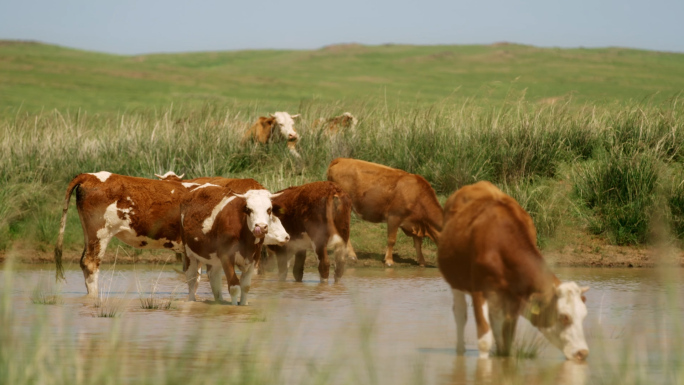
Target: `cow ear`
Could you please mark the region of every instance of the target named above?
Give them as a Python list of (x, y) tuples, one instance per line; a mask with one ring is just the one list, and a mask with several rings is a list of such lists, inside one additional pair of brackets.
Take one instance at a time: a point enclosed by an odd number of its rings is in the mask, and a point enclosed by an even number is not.
[(285, 214), (285, 208), (279, 205), (275, 204), (274, 204), (272, 208), (272, 212), (277, 216), (279, 216)]

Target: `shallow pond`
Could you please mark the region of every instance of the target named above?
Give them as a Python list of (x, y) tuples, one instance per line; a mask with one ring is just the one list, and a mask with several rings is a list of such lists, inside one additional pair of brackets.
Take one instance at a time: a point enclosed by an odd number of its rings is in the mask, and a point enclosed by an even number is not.
[[(99, 310), (87, 297), (81, 270), (72, 268), (66, 271), (67, 283), (59, 288), (63, 303), (56, 306), (33, 305), (30, 298), (39, 283), (53, 281), (52, 265), (18, 266), (13, 275), (11, 299), (18, 326), (31, 324), (35, 317), (45, 317), (64, 343), (107, 340), (115, 327), (133, 332), (119, 334), (127, 345), (129, 354), (138, 354), (140, 365), (154, 365), (153, 361), (180, 352), (174, 347), (191, 344), (193, 353), (204, 352), (209, 354), (218, 347), (232, 344), (241, 347), (241, 361), (250, 361), (257, 370), (272, 370), (277, 365), (278, 379), (294, 384), (327, 370), (326, 383), (422, 383), (441, 384), (490, 383), (555, 383), (582, 384), (628, 382), (650, 379), (672, 382), (682, 381), (684, 298), (684, 269), (604, 269), (576, 268), (554, 269), (561, 280), (573, 280), (592, 289), (587, 294), (588, 316), (584, 324), (591, 353), (586, 364), (565, 361), (560, 351), (544, 342), (535, 358), (520, 359), (506, 358), (478, 359), (474, 318), (470, 310), (466, 332), (467, 354), (461, 358), (455, 354), (455, 325), (451, 308), (451, 292), (436, 268), (375, 269), (371, 268), (348, 269), (342, 283), (321, 285), (316, 270), (306, 271), (303, 283), (277, 281), (274, 273), (254, 278), (249, 307), (214, 304), (207, 278), (204, 274), (198, 292), (199, 302), (186, 302), (187, 292), (184, 275), (167, 266), (103, 266), (100, 278), (100, 287), (109, 304), (116, 302), (122, 311), (115, 319), (95, 317)], [(139, 298), (151, 296), (159, 300), (177, 299), (170, 310), (142, 310)], [(543, 338), (524, 319), (518, 323), (518, 340), (539, 342)], [(188, 370), (201, 370), (201, 364), (188, 363)], [(224, 297), (229, 298), (224, 282)], [(162, 354), (147, 354), (156, 350)]]

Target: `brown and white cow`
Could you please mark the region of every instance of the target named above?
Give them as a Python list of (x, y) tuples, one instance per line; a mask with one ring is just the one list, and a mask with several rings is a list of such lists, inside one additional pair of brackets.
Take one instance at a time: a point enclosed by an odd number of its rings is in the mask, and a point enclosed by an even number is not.
[(76, 190), (76, 203), (84, 235), (85, 246), (80, 261), (89, 295), (98, 295), (98, 275), (100, 262), (110, 241), (114, 237), (133, 247), (144, 249), (166, 249), (179, 253), (183, 252), (180, 231), (180, 204), (187, 190), (182, 184), (174, 181), (160, 181), (114, 174), (103, 171), (96, 173), (86, 173), (76, 176), (67, 187), (57, 244), (55, 248), (56, 274), (58, 279), (64, 279), (62, 264), (62, 247), (69, 203), (72, 193)]
[(326, 119), (327, 118), (320, 118), (314, 121), (313, 127), (323, 129), (330, 134), (337, 134), (341, 130), (354, 130), (358, 123), (358, 119), (348, 112), (342, 113), (342, 115)]
[(313, 249), (319, 260), (319, 270), (321, 282), (328, 282), (330, 263), (328, 256), (328, 248), (334, 248), (335, 264), (335, 283), (340, 280), (344, 272), (346, 257), (346, 245), (349, 240), (349, 232), (351, 209), (351, 201), (348, 195), (338, 186), (331, 182), (314, 182), (308, 184), (288, 188), (279, 192), (279, 196), (273, 199), (273, 211), (280, 219), (286, 231), (290, 234), (291, 239), (285, 246), (269, 246), (276, 254), (280, 280), (286, 280), (288, 262), (294, 254), (293, 274), (297, 283), (302, 281), (304, 265), (307, 249)]
[[(247, 305), (247, 295), (250, 289), (251, 281), (255, 266), (255, 256), (259, 255), (265, 236), (277, 230), (283, 237), (274, 240), (281, 245), (288, 241), (289, 237), (278, 220), (272, 213), (271, 198), (276, 196), (265, 190), (250, 190), (243, 194), (235, 194), (228, 188), (211, 186), (203, 189), (196, 189), (188, 193), (181, 206), (182, 239), (190, 265), (186, 272), (189, 288), (189, 300), (194, 301), (198, 284), (200, 279), (199, 270), (202, 263), (212, 267), (208, 272), (211, 287), (216, 301), (222, 301), (221, 285), (221, 270), (227, 278), (232, 304), (238, 304)], [(235, 269), (236, 265), (241, 270), (242, 276), (238, 278)]]
[(252, 140), (258, 143), (265, 144), (270, 141), (279, 140), (286, 140), (288, 148), (291, 154), (297, 157), (301, 157), (296, 150), (296, 145), (300, 137), (294, 127), (294, 119), (299, 117), (301, 114), (291, 115), (286, 112), (277, 112), (267, 117), (259, 117), (257, 120), (243, 136), (243, 141)]
[[(182, 179), (184, 174), (177, 176), (174, 172), (170, 171), (163, 175), (154, 174), (161, 180), (174, 181), (184, 184), (182, 185), (191, 190), (200, 186), (207, 184), (228, 188), (234, 193), (243, 194), (250, 190), (265, 190), (267, 189), (254, 179), (248, 178), (243, 179), (239, 178), (209, 177), (202, 177), (186, 180)], [(279, 233), (273, 233), (273, 231), (267, 234), (264, 245), (274, 245), (278, 243), (275, 239), (283, 235)], [(259, 274), (263, 272), (259, 269), (260, 259), (260, 253), (254, 256), (255, 262), (255, 268)], [(189, 265), (189, 260), (186, 256), (183, 260), (183, 271), (186, 272)], [(207, 272), (211, 271), (211, 265), (207, 265)], [(282, 229), (281, 224), (275, 229)], [(278, 222), (280, 221), (277, 217), (273, 219)], [(200, 265), (197, 269), (201, 269)]]
[(542, 332), (551, 343), (560, 349), (567, 358), (583, 360), (588, 356), (588, 348), (584, 337), (582, 323), (587, 314), (583, 293), (589, 289), (580, 287), (574, 282), (560, 282), (550, 270), (536, 246), (536, 232), (531, 217), (516, 201), (488, 182), (479, 182), (460, 189), (450, 196), (444, 208), (444, 223), (438, 248), (439, 269), (453, 290), (454, 300), (453, 310), (457, 327), (457, 353), (465, 352), (464, 331), (467, 315), (465, 293), (471, 293), (477, 326), (479, 355), (485, 359), (495, 341), (499, 353), (506, 355), (510, 354), (519, 315), (523, 316)]
[[(354, 211), (364, 220), (375, 223), (386, 222), (388, 231), (388, 244), (385, 256), (385, 265), (390, 266), (394, 265), (392, 251), (396, 241), (397, 232), (400, 227), (406, 235), (413, 238), (419, 264), (423, 267), (426, 263), (422, 253), (422, 241), (425, 235), (437, 243), (442, 226), (443, 213), (435, 192), (427, 181), (421, 176), (374, 163), (349, 158), (337, 158), (330, 163), (327, 173), (328, 180), (337, 183), (351, 198)], [(350, 244), (348, 246), (350, 255), (356, 256)]]

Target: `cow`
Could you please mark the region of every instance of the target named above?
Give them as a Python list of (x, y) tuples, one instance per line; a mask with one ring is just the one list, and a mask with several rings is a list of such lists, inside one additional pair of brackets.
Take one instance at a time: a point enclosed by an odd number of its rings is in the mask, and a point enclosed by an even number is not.
[(516, 201), (489, 182), (483, 181), (459, 189), (448, 198), (444, 210), (444, 223), (438, 247), (438, 266), (445, 279), (452, 288), (454, 299), (453, 311), (457, 329), (457, 353), (465, 353), (464, 330), (467, 317), (466, 292), (471, 295), (477, 324), (478, 346), (480, 358), (487, 358), (494, 341), (499, 354), (510, 355), (518, 318), (521, 314), (544, 334), (549, 341), (561, 350), (567, 359), (585, 360), (589, 352), (584, 336), (582, 323), (587, 314), (584, 294), (589, 288), (579, 286), (574, 282), (561, 282), (549, 269), (536, 245), (536, 231), (531, 217)]
[(246, 131), (243, 137), (243, 142), (251, 139), (252, 141), (263, 144), (276, 140), (286, 140), (288, 148), (291, 154), (299, 158), (300, 156), (296, 149), (296, 145), (300, 137), (294, 128), (294, 119), (299, 117), (301, 114), (291, 115), (286, 112), (277, 112), (267, 117), (259, 117), (255, 123)]
[(94, 173), (84, 173), (77, 176), (68, 184), (58, 237), (55, 248), (56, 274), (57, 279), (64, 279), (62, 263), (62, 248), (69, 203), (72, 193), (76, 190), (76, 203), (83, 231), (85, 244), (80, 263), (84, 276), (88, 295), (96, 296), (98, 292), (98, 275), (100, 262), (111, 239), (116, 237), (128, 245), (142, 249), (168, 249), (178, 254), (183, 252), (180, 234), (180, 204), (188, 189), (181, 183), (172, 180), (162, 181), (114, 174), (104, 171)]
[[(174, 172), (170, 171), (163, 175), (154, 174), (161, 180), (181, 182), (187, 188), (192, 189), (205, 184), (210, 184), (223, 187), (228, 188), (235, 193), (243, 194), (250, 190), (265, 190), (267, 189), (254, 179), (248, 178), (243, 179), (235, 178), (213, 177), (202, 177), (186, 180), (182, 179), (185, 174), (178, 176)], [(263, 273), (260, 269), (260, 255), (255, 255), (255, 269), (259, 274)], [(181, 256), (183, 263), (183, 272), (187, 271), (189, 264), (189, 259)], [(277, 243), (271, 243), (271, 237), (269, 232), (266, 237), (265, 244), (268, 245)], [(207, 270), (211, 270), (211, 265), (207, 265)], [(276, 217), (275, 221), (280, 221)]]
[[(221, 283), (221, 270), (228, 280), (229, 291), (233, 305), (248, 305), (247, 298), (255, 265), (255, 258), (259, 255), (266, 234), (271, 233), (273, 228), (282, 226), (272, 212), (271, 199), (278, 195), (262, 189), (250, 190), (243, 194), (237, 194), (226, 187), (212, 187), (194, 190), (188, 193), (181, 205), (181, 233), (186, 255), (189, 260), (189, 268), (185, 271), (189, 289), (189, 300), (194, 302), (200, 277), (201, 263), (212, 267), (207, 271), (215, 301), (222, 301)], [(289, 240), (288, 234), (281, 229), (282, 238), (274, 240), (279, 244), (283, 244)], [(242, 272), (242, 276), (238, 279), (235, 269), (236, 265)]]
[[(427, 181), (421, 176), (385, 166), (360, 160), (344, 158), (336, 158), (330, 164), (327, 171), (327, 179), (338, 184), (351, 198), (354, 210), (362, 219), (374, 223), (387, 222), (388, 242), (384, 260), (387, 267), (394, 264), (392, 253), (396, 240), (397, 232), (399, 228), (408, 236), (413, 238), (419, 265), (424, 266), (426, 262), (422, 253), (422, 242), (425, 235), (437, 244), (442, 226), (443, 213), (435, 192)], [(353, 259), (355, 255), (352, 247), (348, 243), (348, 252)]]
[(346, 255), (346, 246), (349, 240), (349, 231), (351, 211), (351, 199), (340, 187), (331, 182), (322, 181), (288, 188), (277, 193), (279, 196), (273, 199), (273, 211), (280, 219), (286, 231), (290, 234), (291, 240), (284, 246), (269, 246), (268, 249), (275, 251), (278, 265), (279, 278), (282, 282), (286, 279), (288, 262), (295, 254), (295, 262), (293, 266), (293, 274), (297, 283), (302, 281), (304, 265), (307, 249), (313, 249), (319, 260), (319, 271), (321, 283), (328, 282), (330, 263), (328, 257), (328, 248), (334, 248), (335, 264), (335, 282), (339, 282), (344, 272)]
[(358, 123), (358, 119), (348, 112), (342, 113), (342, 115), (326, 119), (327, 118), (320, 118), (314, 121), (313, 128), (319, 128), (324, 129), (326, 133), (333, 135), (338, 133), (340, 129), (349, 130), (354, 130)]

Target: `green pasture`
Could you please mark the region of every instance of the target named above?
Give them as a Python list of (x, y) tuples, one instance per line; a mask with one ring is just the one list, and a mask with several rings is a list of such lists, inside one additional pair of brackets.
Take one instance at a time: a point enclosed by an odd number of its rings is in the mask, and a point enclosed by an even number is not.
[(360, 105), (428, 105), (439, 102), (460, 104), (466, 99), (481, 105), (497, 104), (511, 98), (516, 99), (523, 95), (531, 102), (547, 103), (571, 99), (576, 104), (608, 104), (616, 102), (667, 101), (684, 90), (684, 54), (656, 52), (618, 48), (590, 49), (559, 49), (507, 44), (486, 46), (418, 46), (390, 45), (380, 46), (338, 45), (315, 50), (258, 50), (126, 56), (89, 52), (49, 45), (6, 41), (0, 43), (0, 113), (10, 116), (19, 110), (32, 112), (55, 109), (94, 113), (127, 112), (150, 108), (163, 109), (172, 104), (194, 107), (209, 103), (237, 106), (243, 109), (257, 109), (261, 113), (278, 110), (296, 111), (302, 102), (342, 103), (349, 108)]

